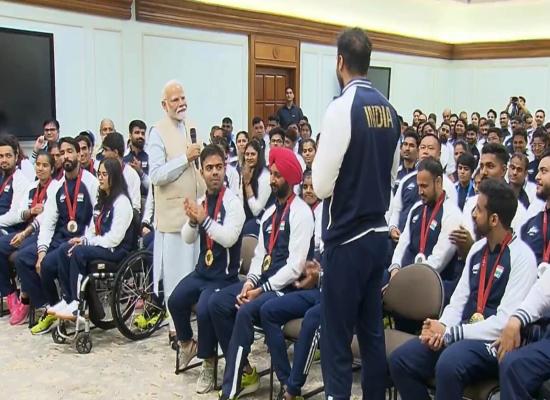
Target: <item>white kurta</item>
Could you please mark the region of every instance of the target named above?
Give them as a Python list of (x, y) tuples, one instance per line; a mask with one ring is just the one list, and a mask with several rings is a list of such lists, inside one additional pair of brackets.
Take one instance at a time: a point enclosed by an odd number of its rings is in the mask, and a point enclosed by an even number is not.
[[(157, 293), (159, 281), (163, 279), (164, 297), (168, 298), (180, 280), (192, 272), (197, 262), (199, 251), (199, 244), (198, 239), (193, 245), (186, 244), (182, 239), (179, 232), (167, 233), (158, 231), (155, 224), (154, 250), (153, 265), (154, 289)], [(168, 184), (176, 180), (188, 166), (186, 155), (167, 161), (165, 147), (160, 135), (156, 129), (152, 128), (148, 141), (147, 150), (149, 157), (150, 172), (149, 176), (152, 184), (160, 186)], [(180, 130), (183, 136), (185, 128), (182, 123)], [(182, 204), (181, 212), (184, 213)]]

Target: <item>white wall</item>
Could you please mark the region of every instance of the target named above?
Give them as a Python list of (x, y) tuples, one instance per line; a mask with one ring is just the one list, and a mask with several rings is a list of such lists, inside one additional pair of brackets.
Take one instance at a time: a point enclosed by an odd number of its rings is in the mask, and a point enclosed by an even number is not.
[(129, 121), (133, 119), (144, 119), (149, 125), (163, 115), (160, 103), (161, 90), (165, 82), (174, 78), (180, 80), (185, 87), (189, 105), (189, 117), (198, 124), (198, 137), (207, 138), (211, 125), (220, 124), (223, 116), (230, 115), (236, 128), (247, 127), (248, 101), (248, 41), (247, 36), (186, 29), (90, 16), (38, 7), (21, 5), (0, 1), (0, 26), (12, 28), (53, 33), (54, 41), (57, 116), (62, 126), (62, 134), (71, 136), (87, 128), (97, 133), (100, 120), (105, 116), (113, 119), (118, 130), (126, 135)]
[[(401, 55), (387, 53), (373, 52), (371, 59), (371, 66), (386, 67), (391, 67), (390, 100), (400, 115), (406, 116), (411, 115), (415, 108), (420, 108), (424, 110), (438, 110), (443, 108), (446, 103), (447, 84), (450, 78), (450, 61)], [(339, 93), (339, 87), (335, 76), (336, 54), (336, 48), (332, 46), (317, 45), (302, 42), (301, 49), (301, 107), (303, 111), (309, 118), (314, 131), (318, 131), (320, 122), (327, 105), (333, 97)]]
[[(523, 95), (527, 100), (527, 106), (532, 113), (539, 108), (545, 109), (550, 118), (550, 58), (456, 61), (451, 61), (378, 52), (372, 52), (371, 66), (391, 67), (390, 101), (406, 121), (411, 121), (413, 109), (420, 108), (426, 113), (435, 112), (439, 119), (443, 108), (450, 107), (455, 113), (464, 110), (471, 114), (474, 110), (484, 114), (491, 108), (499, 112), (505, 107), (510, 97), (514, 95)], [(318, 131), (321, 119), (327, 105), (333, 96), (340, 92), (335, 75), (336, 47), (303, 43), (301, 47), (302, 74), (301, 79), (301, 106), (305, 114), (310, 118), (314, 131)]]

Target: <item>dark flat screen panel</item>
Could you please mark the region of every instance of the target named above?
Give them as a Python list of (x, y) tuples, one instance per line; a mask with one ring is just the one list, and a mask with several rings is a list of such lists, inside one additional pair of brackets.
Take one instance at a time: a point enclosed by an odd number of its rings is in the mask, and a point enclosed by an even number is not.
[(8, 132), (15, 135), (21, 140), (33, 140), (42, 133), (42, 124), (44, 120), (56, 117), (55, 102), (55, 83), (53, 34), (0, 28), (0, 53), (2, 57), (0, 64), (0, 131)]
[(373, 86), (377, 89), (389, 100), (390, 89), (391, 73), (391, 68), (385, 67), (370, 67), (368, 71), (367, 77), (371, 82)]

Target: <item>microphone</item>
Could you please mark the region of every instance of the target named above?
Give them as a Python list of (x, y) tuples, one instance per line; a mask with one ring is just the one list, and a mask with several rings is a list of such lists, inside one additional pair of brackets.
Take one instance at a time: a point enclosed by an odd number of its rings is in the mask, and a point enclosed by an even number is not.
[[(194, 128), (190, 128), (190, 135), (192, 144), (196, 144), (197, 142), (197, 138), (196, 129)], [(195, 159), (194, 162), (197, 169), (199, 168), (199, 166), (198, 159)]]

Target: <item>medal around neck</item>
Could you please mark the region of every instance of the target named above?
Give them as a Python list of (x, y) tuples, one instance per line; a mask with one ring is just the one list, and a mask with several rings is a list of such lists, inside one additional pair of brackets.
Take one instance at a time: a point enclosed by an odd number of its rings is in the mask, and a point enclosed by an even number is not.
[(207, 267), (208, 267), (212, 266), (214, 259), (213, 251), (210, 249), (208, 249), (205, 255), (205, 263)]
[(67, 230), (71, 233), (76, 233), (78, 229), (78, 225), (76, 221), (74, 220), (70, 220), (67, 224)]
[(418, 253), (415, 258), (415, 263), (418, 264), (426, 264), (427, 259), (424, 253)]
[(471, 324), (483, 321), (485, 319), (482, 313), (476, 312), (471, 317), (469, 323)]
[(263, 262), (262, 267), (262, 271), (265, 272), (268, 270), (271, 264), (272, 259), (270, 255), (266, 255)]

